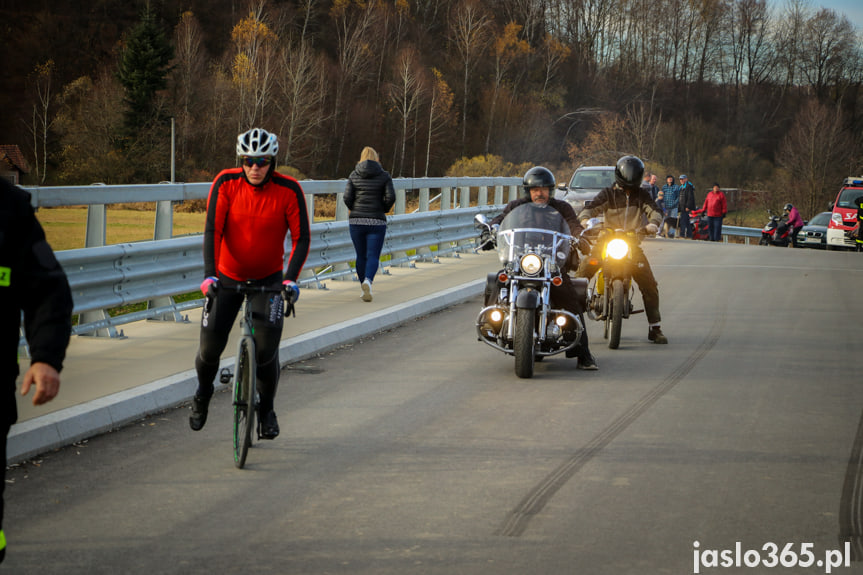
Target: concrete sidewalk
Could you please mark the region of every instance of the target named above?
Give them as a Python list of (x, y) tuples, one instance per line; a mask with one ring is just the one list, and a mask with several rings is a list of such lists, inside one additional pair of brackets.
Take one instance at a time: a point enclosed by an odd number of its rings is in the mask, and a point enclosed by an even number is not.
[[(61, 389), (58, 397), (47, 405), (35, 407), (30, 402), (32, 396), (18, 397), (19, 421), (9, 433), (7, 456), (10, 463), (116, 428), (154, 412), (175, 406), (191, 399), (196, 387), (194, 360), (198, 345), (200, 310), (195, 310), (184, 323), (147, 321), (123, 326), (125, 339), (116, 339), (73, 336), (61, 376)], [(487, 272), (497, 270), (498, 261), (495, 252), (468, 253), (455, 257), (441, 257), (438, 263), (416, 263), (416, 268), (394, 267), (376, 277), (373, 303), (362, 302), (359, 282), (353, 281), (327, 280), (326, 289), (304, 288), (297, 306), (296, 317), (286, 318), (280, 357), (282, 365), (299, 361), (352, 341), (461, 302), (482, 293)], [(235, 328), (222, 361), (222, 367), (232, 367), (239, 329)], [(21, 360), (22, 373), (28, 368), (27, 361)]]

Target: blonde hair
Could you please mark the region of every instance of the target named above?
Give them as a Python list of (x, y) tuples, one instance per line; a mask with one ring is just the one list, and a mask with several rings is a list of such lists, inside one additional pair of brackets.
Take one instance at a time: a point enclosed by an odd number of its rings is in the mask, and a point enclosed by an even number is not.
[(362, 151), (360, 161), (372, 160), (378, 162), (379, 162), (379, 155), (372, 147), (366, 146)]

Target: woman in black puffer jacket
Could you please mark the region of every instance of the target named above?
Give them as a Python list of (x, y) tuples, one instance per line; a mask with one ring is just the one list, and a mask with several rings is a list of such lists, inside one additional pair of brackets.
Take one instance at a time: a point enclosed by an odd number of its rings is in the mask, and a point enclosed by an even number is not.
[(378, 268), (386, 231), (386, 214), (392, 207), (395, 202), (395, 194), (391, 175), (380, 166), (378, 153), (372, 147), (364, 147), (360, 160), (349, 177), (344, 194), (344, 202), (350, 211), (349, 216), (349, 225), (351, 237), (356, 251), (356, 272), (362, 288), (362, 300), (368, 302), (372, 301), (372, 283)]

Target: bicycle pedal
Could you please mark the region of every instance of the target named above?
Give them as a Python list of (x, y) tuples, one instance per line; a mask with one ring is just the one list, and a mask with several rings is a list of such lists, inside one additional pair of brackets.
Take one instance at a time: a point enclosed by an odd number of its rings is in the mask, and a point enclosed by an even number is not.
[(232, 382), (233, 378), (233, 374), (229, 368), (222, 368), (219, 375), (219, 379), (220, 383), (224, 384), (228, 384)]

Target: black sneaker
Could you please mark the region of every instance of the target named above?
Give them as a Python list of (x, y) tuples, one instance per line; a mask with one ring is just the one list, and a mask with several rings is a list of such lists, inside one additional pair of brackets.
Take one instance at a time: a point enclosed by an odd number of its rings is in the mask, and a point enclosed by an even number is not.
[(654, 326), (649, 329), (648, 339), (653, 342), (657, 344), (667, 344), (668, 342), (667, 338), (662, 332), (659, 326)]
[(275, 412), (271, 410), (263, 416), (259, 416), (259, 438), (271, 440), (276, 438), (279, 435), (280, 431)]
[(596, 360), (589, 352), (586, 356), (582, 356), (578, 358), (577, 369), (584, 370), (598, 370), (598, 366)]
[(192, 412), (189, 419), (190, 428), (195, 431), (201, 430), (204, 426), (206, 422), (208, 413), (208, 406), (212, 396), (201, 396), (196, 394), (193, 399), (191, 408)]

